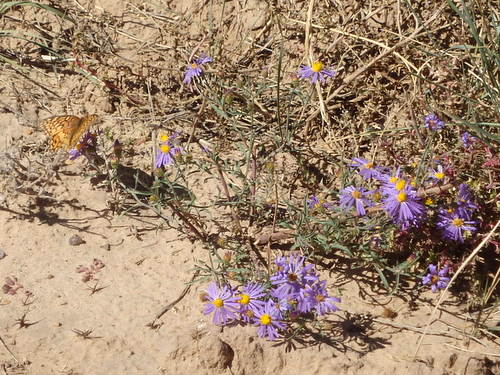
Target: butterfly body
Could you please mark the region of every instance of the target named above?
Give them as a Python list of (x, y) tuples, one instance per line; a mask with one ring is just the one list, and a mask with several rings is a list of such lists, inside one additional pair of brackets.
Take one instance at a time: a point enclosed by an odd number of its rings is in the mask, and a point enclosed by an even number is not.
[(98, 121), (98, 116), (94, 114), (82, 117), (72, 116), (74, 115), (55, 116), (44, 120), (40, 125), (49, 136), (50, 138), (51, 147), (53, 150), (61, 148), (67, 151), (75, 147), (83, 134), (94, 124)]

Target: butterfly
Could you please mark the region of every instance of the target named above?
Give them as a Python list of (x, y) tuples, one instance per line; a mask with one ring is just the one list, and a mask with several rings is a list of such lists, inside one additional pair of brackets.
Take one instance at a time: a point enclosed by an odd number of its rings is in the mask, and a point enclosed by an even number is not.
[(44, 120), (40, 125), (49, 136), (50, 138), (51, 147), (53, 150), (61, 148), (67, 151), (75, 147), (84, 133), (94, 124), (98, 121), (98, 116), (94, 114), (82, 117), (72, 116), (74, 115), (56, 116)]

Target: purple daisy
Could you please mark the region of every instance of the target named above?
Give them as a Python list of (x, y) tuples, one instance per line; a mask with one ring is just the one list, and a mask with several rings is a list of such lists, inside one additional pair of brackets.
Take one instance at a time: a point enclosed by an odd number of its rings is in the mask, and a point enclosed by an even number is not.
[(431, 263), (428, 267), (429, 273), (422, 278), (422, 285), (426, 285), (430, 284), (432, 292), (436, 292), (440, 289), (445, 289), (451, 279), (448, 276), (449, 267), (447, 266), (438, 271), (437, 266), (432, 264)]
[(201, 55), (200, 58), (196, 59), (193, 63), (189, 65), (184, 75), (183, 83), (186, 84), (190, 84), (192, 79), (196, 77), (200, 76), (203, 74), (203, 70), (202, 66), (207, 63), (212, 62), (214, 62), (212, 58), (205, 55)]
[(365, 206), (370, 206), (372, 202), (366, 197), (373, 193), (367, 191), (363, 188), (357, 188), (353, 186), (345, 187), (341, 192), (340, 201), (340, 205), (345, 208), (352, 208), (355, 204), (357, 213), (360, 217), (366, 215)]
[(465, 148), (469, 148), (472, 144), (473, 142), (477, 141), (477, 137), (473, 136), (468, 132), (465, 132), (461, 134), (461, 140)]
[(69, 158), (70, 160), (74, 160), (83, 155), (90, 149), (96, 148), (96, 144), (97, 134), (91, 132), (87, 132), (83, 137), (81, 141), (76, 145), (74, 149), (69, 150)]
[(410, 187), (407, 186), (401, 190), (395, 189), (385, 191), (388, 195), (384, 202), (384, 208), (391, 216), (395, 222), (401, 225), (402, 229), (406, 229), (411, 226), (416, 226), (425, 215), (425, 208), (414, 190)]
[(395, 188), (396, 187), (396, 183), (401, 180), (400, 175), (401, 177), (401, 169), (399, 166), (396, 171), (394, 173), (390, 174), (380, 173), (378, 177), (375, 178), (380, 181), (383, 185), (382, 189), (383, 193), (387, 194), (386, 191), (387, 189), (391, 190)]
[(282, 322), (282, 318), (281, 313), (276, 306), (275, 302), (269, 300), (263, 307), (259, 309), (255, 312), (256, 320), (256, 325), (258, 325), (258, 333), (259, 337), (266, 337), (272, 341), (280, 336), (277, 330), (283, 330), (286, 328), (286, 324)]
[(436, 226), (442, 231), (442, 235), (443, 239), (464, 242), (464, 233), (469, 232), (473, 232), (478, 229), (474, 226), (478, 223), (475, 221), (469, 220), (465, 217), (462, 217), (458, 211), (450, 210), (445, 210), (441, 209), (438, 214), (438, 220)]
[(429, 171), (429, 177), (432, 181), (437, 183), (439, 182), (443, 182), (445, 177), (445, 174), (443, 168), (441, 164), (438, 164), (436, 169), (431, 168)]
[(339, 310), (335, 303), (340, 303), (340, 299), (334, 297), (330, 297), (326, 289), (326, 281), (318, 281), (317, 283), (310, 285), (306, 285), (300, 292), (300, 298), (298, 302), (298, 308), (300, 312), (306, 313), (311, 311), (314, 309), (318, 315), (322, 315)]
[(380, 168), (376, 166), (375, 165), (374, 163), (362, 158), (353, 158), (353, 163), (349, 166), (359, 168), (359, 172), (358, 173), (366, 180), (370, 179), (371, 178), (379, 179), (381, 176)]
[(238, 318), (237, 317), (236, 313), (240, 308), (238, 301), (238, 296), (235, 296), (232, 289), (226, 285), (219, 287), (213, 282), (208, 285), (206, 299), (207, 303), (205, 306), (203, 313), (206, 315), (214, 313), (213, 319), (213, 323), (217, 325), (225, 325)]
[(473, 213), (479, 208), (473, 201), (473, 196), (467, 184), (463, 183), (459, 185), (459, 190), (457, 202), (457, 211), (459, 215), (470, 220)]
[(77, 148), (75, 148), (70, 150), (69, 151), (69, 160), (74, 160), (78, 158), (84, 154)]
[(275, 288), (270, 291), (270, 296), (272, 297), (277, 301), (276, 306), (282, 313), (287, 312), (291, 313), (297, 310), (298, 300), (300, 296), (300, 285), (298, 289), (287, 288)]
[(321, 208), (322, 204), (321, 200), (316, 196), (312, 196), (307, 200), (307, 204), (309, 208), (310, 209), (314, 209)]
[(240, 312), (242, 320), (247, 323), (253, 323), (256, 309), (261, 309), (265, 304), (265, 302), (259, 299), (266, 296), (263, 285), (255, 283), (249, 283), (243, 287), (241, 292), (239, 295)]
[(316, 61), (310, 66), (305, 65), (301, 65), (297, 75), (301, 79), (308, 79), (312, 84), (316, 83), (319, 79), (323, 84), (327, 78), (333, 78), (336, 74), (335, 70), (328, 69), (324, 69), (324, 65), (321, 61)]
[(179, 135), (179, 133), (175, 133), (169, 136), (163, 134), (160, 139), (162, 143), (161, 143), (159, 148), (159, 152), (156, 158), (156, 162), (155, 164), (156, 168), (160, 168), (163, 166), (167, 166), (173, 164), (175, 156), (183, 151), (181, 147), (176, 147), (176, 139)]
[(425, 127), (432, 131), (437, 131), (442, 129), (445, 125), (444, 121), (438, 118), (438, 116), (433, 113), (429, 113), (424, 119)]
[(271, 275), (270, 280), (273, 286), (278, 288), (274, 291), (279, 294), (283, 293), (288, 294), (298, 293), (302, 286), (308, 283), (315, 283), (318, 279), (313, 264), (304, 265), (305, 257), (292, 255), (287, 258), (281, 257), (275, 261), (279, 268), (277, 272)]
[(322, 199), (321, 199), (316, 196), (311, 196), (306, 202), (310, 210), (321, 210), (325, 209), (329, 210), (333, 209), (333, 204), (329, 202), (326, 202)]

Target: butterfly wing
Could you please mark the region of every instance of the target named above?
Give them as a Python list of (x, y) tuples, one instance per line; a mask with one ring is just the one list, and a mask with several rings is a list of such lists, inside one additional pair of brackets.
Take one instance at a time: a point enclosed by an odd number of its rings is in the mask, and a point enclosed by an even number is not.
[(51, 148), (54, 150), (61, 148), (68, 150), (75, 147), (83, 133), (99, 119), (96, 115), (91, 115), (80, 118), (76, 116), (68, 115), (64, 116), (57, 116), (46, 119), (42, 122), (41, 126), (49, 136), (51, 139)]
[(61, 148), (66, 148), (69, 144), (71, 138), (71, 134), (76, 130), (80, 122), (80, 118), (76, 116), (55, 116), (47, 119), (42, 122), (41, 126), (50, 138), (50, 143), (53, 150)]
[(82, 118), (79, 122), (75, 129), (72, 129), (71, 137), (70, 138), (66, 149), (68, 150), (74, 148), (79, 141), (82, 135), (94, 124), (98, 121), (98, 115), (89, 115)]

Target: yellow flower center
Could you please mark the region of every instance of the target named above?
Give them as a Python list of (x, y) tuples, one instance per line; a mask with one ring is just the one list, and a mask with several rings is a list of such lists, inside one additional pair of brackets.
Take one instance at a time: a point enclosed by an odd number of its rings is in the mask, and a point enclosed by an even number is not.
[(356, 190), (351, 193), (352, 197), (356, 199), (360, 199), (362, 195), (363, 194), (359, 191)]
[(220, 298), (215, 299), (213, 302), (212, 302), (215, 307), (220, 308), (224, 306), (224, 303), (222, 299)]
[(194, 63), (192, 63), (191, 66), (192, 69), (194, 69), (198, 68), (198, 64)]
[(402, 203), (403, 201), (404, 203), (407, 199), (407, 194), (403, 192), (400, 192), (397, 196), (397, 200)]
[(160, 141), (163, 142), (164, 142), (168, 141), (169, 137), (168, 135), (162, 134), (160, 137)]
[(380, 192), (376, 192), (372, 194), (372, 200), (375, 202), (379, 202), (381, 200), (382, 196)]
[(436, 172), (434, 175), (434, 177), (440, 180), (444, 178), (444, 176), (445, 176), (443, 172)]
[(322, 199), (318, 199), (320, 200), (318, 202), (314, 204), (313, 208), (315, 209), (319, 209), (323, 208), (323, 204), (326, 202)]
[(323, 302), (325, 298), (326, 297), (320, 294), (319, 294), (315, 296), (316, 301), (319, 302)]
[(312, 71), (316, 73), (321, 71), (323, 68), (323, 63), (319, 61), (317, 61), (313, 63), (312, 67)]
[(164, 144), (160, 146), (160, 150), (164, 153), (168, 153), (170, 150), (170, 146), (166, 144)]
[(272, 324), (271, 323), (272, 319), (270, 315), (268, 314), (263, 314), (260, 318), (260, 320), (261, 324), (266, 325)]
[(250, 296), (246, 294), (241, 294), (240, 297), (239, 303), (245, 305), (247, 305), (250, 301)]
[(433, 275), (431, 278), (431, 284), (436, 284), (439, 280), (439, 276), (437, 275)]
[(394, 176), (392, 177), (390, 177), (389, 182), (392, 183), (396, 183), (398, 181), (398, 177)]
[(464, 222), (463, 220), (459, 218), (456, 218), (452, 220), (452, 224), (457, 227), (459, 227), (463, 226)]
[(364, 163), (364, 168), (371, 169), (374, 167), (374, 163), (373, 162), (369, 162), (365, 164)]
[(427, 197), (425, 201), (425, 205), (431, 206), (430, 205), (434, 204), (434, 200), (430, 197)]
[(395, 186), (396, 190), (400, 191), (404, 189), (406, 184), (406, 181), (404, 180), (398, 180)]

